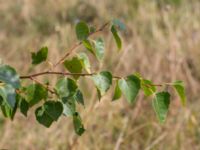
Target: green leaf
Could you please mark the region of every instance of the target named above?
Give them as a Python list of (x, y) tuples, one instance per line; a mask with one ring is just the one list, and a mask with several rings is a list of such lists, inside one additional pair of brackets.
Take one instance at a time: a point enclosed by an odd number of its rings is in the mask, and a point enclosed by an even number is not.
[(122, 94), (121, 89), (120, 91), (118, 80), (117, 80), (114, 93), (112, 101), (113, 100), (114, 101), (120, 98)]
[(113, 25), (115, 25), (117, 28), (118, 26), (120, 30), (126, 30), (126, 27), (124, 23), (122, 23), (119, 19), (115, 19), (112, 21)]
[(45, 111), (44, 107), (40, 106), (42, 107), (38, 107), (35, 112), (36, 120), (41, 124), (48, 128), (50, 127), (54, 120), (52, 120), (54, 119), (50, 117)]
[(81, 118), (79, 114), (79, 113), (76, 112), (73, 116), (73, 119), (74, 129), (77, 135), (78, 134), (80, 136), (84, 133), (85, 129), (84, 128), (84, 124), (83, 126)]
[(56, 84), (55, 88), (60, 97), (60, 98), (73, 96), (75, 94), (77, 87), (76, 82), (73, 80), (69, 78), (64, 77), (64, 78), (59, 79)]
[(39, 64), (45, 61), (46, 61), (48, 53), (48, 48), (46, 47), (42, 47), (39, 51), (35, 53), (35, 52), (30, 53), (32, 54), (32, 64), (35, 65)]
[(111, 27), (111, 31), (115, 40), (116, 43), (119, 50), (122, 48), (122, 43), (117, 31), (114, 25)]
[(186, 96), (185, 89), (183, 81), (176, 81), (172, 84), (179, 96), (181, 100), (182, 105), (185, 106), (186, 104)]
[(3, 114), (6, 118), (9, 118), (13, 120), (14, 117), (17, 110), (18, 105), (18, 101), (16, 99), (16, 102), (14, 108), (11, 108), (8, 103), (4, 101), (1, 105), (1, 109)]
[(156, 87), (154, 86), (153, 85), (152, 81), (144, 79), (142, 79), (141, 82), (141, 87), (143, 91), (146, 96), (149, 96), (155, 93), (156, 91)]
[(27, 117), (27, 113), (29, 109), (29, 103), (23, 98), (21, 98), (20, 103), (20, 107), (19, 105), (21, 113), (26, 117)]
[(90, 30), (89, 32), (89, 27), (88, 26), (85, 22), (81, 21), (82, 22), (77, 23), (76, 28), (76, 35), (79, 41), (80, 40), (81, 41), (87, 39), (88, 35), (89, 37)]
[(15, 90), (10, 84), (6, 84), (2, 86), (0, 86), (0, 95), (5, 103), (7, 103), (10, 108), (13, 109), (14, 109), (16, 102), (16, 95)]
[(102, 38), (98, 38), (95, 42), (94, 40), (95, 48), (95, 54), (98, 60), (101, 61), (103, 59), (104, 55), (104, 46), (105, 48), (104, 42)]
[(89, 40), (85, 39), (87, 40), (84, 40), (82, 41), (84, 46), (87, 50), (93, 54), (95, 54), (94, 51), (93, 45), (91, 44)]
[(94, 83), (99, 91), (101, 96), (103, 96), (108, 90), (112, 84), (112, 74), (110, 72), (106, 71), (103, 71), (97, 74), (92, 76), (92, 78), (94, 82)]
[(78, 56), (82, 63), (82, 67), (89, 73), (91, 73), (90, 67), (91, 68), (88, 56), (84, 53), (82, 52), (83, 53), (79, 53)]
[(37, 84), (32, 84), (28, 86), (25, 91), (27, 96), (26, 98), (28, 103), (29, 103), (29, 107), (31, 107), (41, 101), (42, 99), (45, 100), (47, 99), (48, 93), (47, 89), (42, 86), (43, 85)]
[(140, 88), (140, 80), (137, 76), (133, 75), (131, 75), (126, 78), (128, 79), (120, 79), (119, 82), (119, 87), (122, 92), (126, 98), (129, 103), (134, 103), (135, 101), (135, 99), (139, 92)]
[[(66, 60), (64, 63), (64, 65), (67, 70), (72, 73), (81, 73), (83, 68), (81, 59), (77, 58), (79, 57), (74, 57), (70, 60)], [(79, 75), (74, 75), (72, 76), (76, 79), (79, 78)]]
[(18, 89), (20, 86), (20, 81), (19, 76), (15, 70), (15, 69), (7, 65), (0, 65), (0, 81), (1, 81), (8, 84), (12, 85), (15, 89)]
[(43, 106), (45, 110), (46, 113), (55, 121), (57, 121), (59, 117), (60, 117), (63, 112), (63, 106), (61, 102), (57, 101), (46, 101)]
[(78, 103), (83, 105), (84, 107), (84, 100), (82, 92), (79, 90), (77, 90), (74, 96), (74, 98), (77, 102)]
[(74, 114), (76, 110), (76, 106), (74, 97), (64, 97), (63, 99), (62, 97), (63, 110), (63, 114), (66, 116), (73, 116), (73, 114)]
[(11, 118), (12, 114), (12, 109), (8, 106), (9, 105), (4, 102), (1, 106), (2, 114), (3, 112), (4, 117), (9, 118)]
[(58, 120), (58, 119), (61, 115), (63, 111), (63, 107), (61, 102), (57, 101), (46, 101), (43, 106), (40, 107), (36, 109), (35, 113), (37, 121), (41, 124), (47, 127), (50, 127), (53, 122)]
[(158, 119), (160, 123), (164, 123), (166, 119), (168, 110), (169, 109), (170, 99), (170, 94), (167, 92), (159, 92), (161, 93), (156, 93), (156, 94), (152, 102), (153, 108), (156, 113)]

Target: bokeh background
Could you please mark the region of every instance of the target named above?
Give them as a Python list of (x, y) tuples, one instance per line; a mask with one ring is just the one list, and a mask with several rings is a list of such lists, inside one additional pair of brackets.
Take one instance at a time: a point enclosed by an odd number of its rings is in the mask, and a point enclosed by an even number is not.
[[(94, 71), (103, 70), (110, 70), (115, 74), (122, 76), (135, 72), (140, 72), (144, 77), (152, 80), (156, 83), (169, 82), (179, 79), (185, 82), (188, 100), (187, 107), (183, 108), (180, 103), (179, 98), (173, 93), (167, 120), (163, 126), (159, 124), (153, 111), (151, 105), (151, 98), (145, 98), (141, 92), (138, 98), (137, 103), (133, 106), (128, 105), (123, 98), (115, 102), (111, 102), (112, 90), (99, 102), (97, 98), (94, 86), (89, 78), (78, 81), (84, 92), (86, 107), (82, 107), (78, 108), (81, 114), (86, 131), (80, 138), (75, 134), (73, 129), (72, 118), (62, 117), (58, 122), (53, 124), (51, 128), (47, 129), (36, 122), (34, 114), (34, 107), (29, 111), (27, 119), (18, 112), (14, 121), (3, 119), (2, 113), (0, 116), (0, 148), (16, 150), (63, 150), (67, 149), (84, 150), (132, 150), (200, 150), (200, 52), (200, 0), (84, 0), (4, 0), (0, 0), (0, 59), (5, 63), (14, 66), (21, 75), (40, 71), (49, 67), (48, 62), (38, 67), (30, 68), (31, 62), (30, 51), (37, 51), (41, 46), (49, 46), (49, 62), (54, 62), (60, 58), (67, 50), (71, 46), (77, 41), (75, 35), (74, 27), (77, 20), (84, 20), (88, 23), (97, 27), (114, 18), (120, 19), (126, 24), (127, 28), (126, 32), (120, 33), (123, 40), (123, 50), (118, 52), (114, 41), (107, 28), (103, 33), (96, 35), (104, 37), (106, 44), (106, 56), (101, 66), (90, 56)], [(56, 80), (55, 76), (50, 78), (53, 84)], [(81, 51), (85, 49), (81, 47), (76, 51)], [(64, 70), (62, 66), (56, 69)]]

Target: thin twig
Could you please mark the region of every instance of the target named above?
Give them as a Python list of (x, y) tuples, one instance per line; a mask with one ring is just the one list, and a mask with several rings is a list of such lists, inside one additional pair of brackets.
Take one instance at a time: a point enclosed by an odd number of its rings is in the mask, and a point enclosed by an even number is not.
[(63, 72), (49, 71), (45, 71), (47, 72), (42, 72), (29, 75), (21, 76), (20, 75), (20, 79), (32, 79), (30, 78), (44, 75), (58, 75), (69, 76), (67, 75), (71, 76), (75, 75), (84, 76), (91, 76), (95, 74), (96, 73), (89, 73), (91, 74), (85, 73), (73, 73)]
[[(149, 88), (153, 87), (151, 86), (155, 86), (159, 87), (160, 85), (160, 87), (164, 85), (164, 84), (147, 84), (144, 83), (142, 84)], [(165, 86), (166, 84), (165, 82)]]
[(49, 86), (44, 84), (31, 76), (28, 78), (39, 84), (45, 88), (50, 92), (53, 94), (56, 94), (56, 92), (49, 87)]
[(58, 62), (53, 65), (53, 69), (59, 65), (59, 64), (63, 63), (64, 60), (77, 48), (82, 44), (82, 42), (78, 42), (80, 43), (77, 43), (70, 48), (67, 52)]
[[(32, 79), (34, 77), (45, 75), (56, 75), (71, 76), (77, 75), (80, 76), (92, 76), (98, 73), (74, 73), (64, 72), (50, 71), (45, 71), (47, 72), (42, 72), (34, 74), (22, 76), (20, 76), (20, 79)], [(113, 78), (121, 79), (121, 77), (117, 76), (113, 76)]]

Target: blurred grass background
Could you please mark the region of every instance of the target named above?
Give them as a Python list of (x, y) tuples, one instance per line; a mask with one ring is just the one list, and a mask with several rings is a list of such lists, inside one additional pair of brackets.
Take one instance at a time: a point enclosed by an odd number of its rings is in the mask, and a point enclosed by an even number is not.
[[(76, 40), (74, 29), (75, 23), (79, 20), (84, 20), (90, 24), (98, 27), (113, 18), (119, 18), (127, 25), (127, 31), (121, 34), (123, 41), (123, 51), (117, 53), (117, 49), (111, 35), (106, 31), (99, 35), (105, 37), (106, 45), (106, 56), (102, 65), (98, 66), (96, 61), (91, 57), (90, 58), (93, 63), (93, 70), (103, 70), (108, 69), (121, 76), (129, 74), (133, 72), (139, 72), (145, 77), (152, 80), (156, 83), (167, 82), (173, 81), (178, 79), (184, 81), (186, 85), (188, 101), (186, 108), (181, 107), (178, 97), (173, 95), (167, 121), (163, 126), (159, 124), (151, 107), (151, 99), (144, 97), (142, 93), (139, 96), (135, 106), (131, 106), (123, 99), (116, 102), (111, 102), (112, 89), (99, 103), (93, 86), (90, 79), (81, 79), (79, 83), (84, 92), (86, 104), (86, 108), (79, 108), (86, 130), (85, 134), (78, 138), (73, 131), (72, 119), (64, 117), (47, 129), (37, 123), (34, 116), (34, 109), (30, 110), (27, 118), (18, 113), (14, 121), (4, 120), (1, 114), (0, 121), (0, 148), (16, 150), (20, 149), (27, 150), (63, 150), (67, 149), (86, 150), (132, 150), (200, 150), (200, 112), (199, 108), (200, 102), (200, 35), (200, 0), (194, 0), (95, 0), (39, 0), (35, 1), (25, 0), (0, 0), (0, 57), (4, 63), (14, 66), (21, 75), (42, 70), (48, 67), (48, 63), (33, 69), (29, 68), (31, 61), (30, 52), (38, 50), (41, 46), (48, 46), (50, 52), (49, 57), (49, 61), (54, 62), (59, 59)], [(55, 79), (50, 78), (53, 84)], [(83, 50), (83, 47), (78, 50)]]

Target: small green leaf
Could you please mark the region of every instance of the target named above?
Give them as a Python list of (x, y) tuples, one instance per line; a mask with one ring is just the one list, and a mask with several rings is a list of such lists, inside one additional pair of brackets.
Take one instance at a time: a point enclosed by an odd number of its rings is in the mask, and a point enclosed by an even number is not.
[(103, 71), (97, 74), (92, 76), (92, 78), (96, 86), (99, 91), (101, 96), (103, 96), (108, 90), (112, 84), (112, 74), (110, 72), (106, 71)]
[(14, 107), (15, 108), (11, 108), (8, 103), (4, 101), (1, 105), (1, 109), (3, 114), (6, 118), (10, 118), (12, 121), (14, 118), (15, 114), (17, 110), (18, 104), (18, 102), (17, 99)]
[(83, 53), (79, 53), (78, 56), (81, 61), (82, 65), (83, 68), (89, 73), (91, 73), (90, 67), (91, 69), (90, 62), (88, 57), (85, 53), (81, 52)]
[(95, 48), (95, 54), (98, 60), (101, 61), (103, 59), (104, 55), (104, 49), (105, 47), (104, 42), (102, 38), (98, 38), (95, 42), (94, 40)]
[(80, 40), (81, 41), (87, 39), (87, 36), (88, 38), (90, 32), (89, 29), (88, 25), (84, 22), (83, 21), (79, 22), (76, 26), (76, 35), (79, 41)]
[(19, 76), (15, 70), (15, 69), (7, 65), (0, 65), (0, 81), (1, 81), (8, 84), (12, 85), (15, 89), (18, 89), (20, 86), (20, 81)]
[(117, 80), (114, 93), (112, 101), (113, 100), (114, 101), (120, 98), (122, 94), (121, 91), (119, 87), (119, 84)]
[(35, 112), (36, 120), (41, 124), (48, 128), (50, 127), (54, 120), (52, 120), (54, 119), (50, 117), (45, 111), (44, 107), (40, 106), (42, 107), (38, 107)]
[(43, 85), (37, 84), (32, 84), (28, 86), (25, 91), (27, 96), (26, 98), (28, 103), (29, 103), (29, 107), (31, 107), (39, 102), (43, 99), (46, 100), (48, 95), (48, 93), (47, 89), (42, 86)]
[[(70, 60), (66, 60), (64, 63), (64, 65), (67, 70), (72, 73), (81, 73), (83, 68), (81, 59), (77, 58), (79, 57), (74, 57)], [(74, 75), (72, 76), (76, 79), (79, 78), (79, 75)]]
[(168, 110), (169, 109), (170, 99), (170, 94), (167, 92), (159, 92), (161, 93), (156, 93), (156, 94), (152, 102), (153, 108), (156, 113), (158, 119), (160, 123), (164, 123), (166, 119)]
[(182, 105), (185, 106), (186, 104), (186, 98), (185, 89), (183, 81), (175, 81), (173, 84), (173, 86), (177, 92), (181, 100)]
[(34, 52), (30, 53), (32, 54), (32, 64), (35, 65), (39, 64), (45, 61), (46, 61), (48, 53), (48, 48), (46, 47), (42, 47), (39, 51), (35, 53)]
[(74, 114), (76, 110), (76, 106), (74, 97), (64, 97), (62, 98), (63, 110), (63, 114), (66, 116), (73, 116), (73, 114)]
[(120, 30), (126, 30), (126, 27), (124, 23), (122, 23), (119, 19), (115, 19), (112, 21), (113, 25), (115, 25), (117, 28), (118, 26)]
[(0, 86), (0, 95), (5, 103), (7, 103), (8, 106), (12, 109), (14, 109), (16, 102), (16, 95), (15, 90), (10, 84), (6, 84), (2, 86)]
[(128, 79), (120, 79), (119, 82), (119, 87), (122, 92), (126, 98), (129, 103), (134, 103), (135, 101), (135, 99), (139, 92), (140, 88), (140, 80), (137, 76), (133, 75), (131, 75), (126, 78)]
[(82, 92), (79, 90), (77, 90), (74, 96), (74, 98), (76, 101), (84, 106), (84, 100)]
[(1, 106), (2, 114), (3, 112), (4, 117), (9, 118), (11, 118), (12, 114), (12, 109), (8, 106), (9, 105), (4, 102)]
[(27, 117), (27, 113), (29, 109), (29, 104), (23, 97), (20, 101), (20, 107), (19, 105), (21, 113), (26, 117)]
[(149, 96), (155, 93), (156, 91), (156, 87), (154, 86), (153, 85), (152, 81), (144, 79), (142, 79), (141, 82), (141, 87), (143, 91), (146, 96)]
[(84, 40), (82, 41), (84, 46), (87, 50), (93, 54), (95, 54), (94, 51), (93, 45), (91, 44), (89, 40), (85, 39), (87, 40)]
[(57, 101), (46, 101), (43, 106), (40, 107), (36, 109), (35, 113), (37, 121), (41, 124), (47, 127), (50, 127), (53, 122), (53, 121), (57, 121), (58, 119), (61, 115), (63, 111), (63, 107), (61, 102)]
[(122, 43), (117, 31), (114, 25), (111, 27), (111, 31), (115, 40), (116, 43), (119, 50), (122, 48)]
[(60, 97), (60, 98), (73, 96), (75, 94), (77, 87), (76, 82), (73, 80), (69, 78), (64, 77), (64, 78), (59, 79), (56, 84), (55, 88)]
[(46, 113), (55, 121), (57, 121), (61, 114), (62, 114), (63, 110), (63, 106), (61, 102), (57, 101), (46, 101), (43, 106), (45, 110)]
[(85, 129), (84, 128), (84, 124), (83, 126), (81, 118), (79, 114), (80, 113), (75, 112), (77, 113), (74, 113), (73, 118), (74, 129), (77, 135), (78, 134), (80, 136), (84, 133)]

